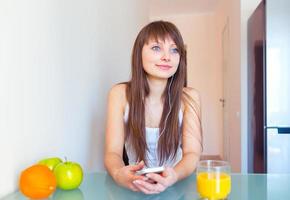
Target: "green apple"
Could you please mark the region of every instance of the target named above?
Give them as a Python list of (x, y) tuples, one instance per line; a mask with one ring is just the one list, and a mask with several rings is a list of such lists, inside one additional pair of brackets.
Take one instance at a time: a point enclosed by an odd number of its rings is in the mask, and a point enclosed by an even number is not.
[(58, 188), (65, 190), (70, 190), (78, 188), (82, 181), (83, 177), (83, 171), (81, 167), (78, 163), (66, 161), (57, 165), (54, 170), (55, 178), (56, 176), (57, 184)]
[(62, 163), (62, 160), (60, 158), (56, 157), (51, 157), (53, 158), (47, 158), (39, 161), (38, 163), (44, 165), (46, 165), (49, 169), (53, 171), (56, 166), (61, 163)]

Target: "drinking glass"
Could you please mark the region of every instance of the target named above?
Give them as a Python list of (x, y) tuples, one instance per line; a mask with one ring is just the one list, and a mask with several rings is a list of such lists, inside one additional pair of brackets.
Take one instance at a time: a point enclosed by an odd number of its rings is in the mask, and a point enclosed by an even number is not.
[(217, 200), (226, 199), (229, 194), (231, 190), (231, 180), (230, 171), (231, 171), (229, 162), (224, 161), (216, 160), (203, 160), (198, 163), (196, 172), (197, 180), (197, 190), (199, 194), (202, 199)]

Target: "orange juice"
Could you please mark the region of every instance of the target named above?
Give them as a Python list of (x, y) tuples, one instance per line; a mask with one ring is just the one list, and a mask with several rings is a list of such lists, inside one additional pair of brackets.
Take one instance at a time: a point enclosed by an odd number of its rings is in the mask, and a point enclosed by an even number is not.
[(211, 199), (223, 199), (227, 197), (230, 192), (231, 188), (231, 179), (230, 175), (226, 173), (208, 172), (201, 172), (197, 174), (197, 190), (201, 197)]

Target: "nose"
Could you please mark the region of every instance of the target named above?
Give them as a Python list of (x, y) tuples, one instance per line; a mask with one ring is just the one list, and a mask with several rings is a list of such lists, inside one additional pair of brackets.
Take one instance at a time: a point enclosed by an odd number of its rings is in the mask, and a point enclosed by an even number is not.
[(169, 62), (170, 60), (170, 52), (164, 51), (162, 57), (161, 56), (162, 61), (164, 61)]

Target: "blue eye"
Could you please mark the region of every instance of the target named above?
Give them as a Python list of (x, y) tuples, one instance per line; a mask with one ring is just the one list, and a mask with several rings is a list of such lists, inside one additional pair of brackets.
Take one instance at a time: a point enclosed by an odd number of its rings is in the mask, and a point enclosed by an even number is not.
[(172, 48), (171, 51), (173, 53), (179, 53), (179, 52), (178, 48)]
[(160, 51), (160, 47), (158, 46), (153, 46), (151, 49), (154, 51)]

